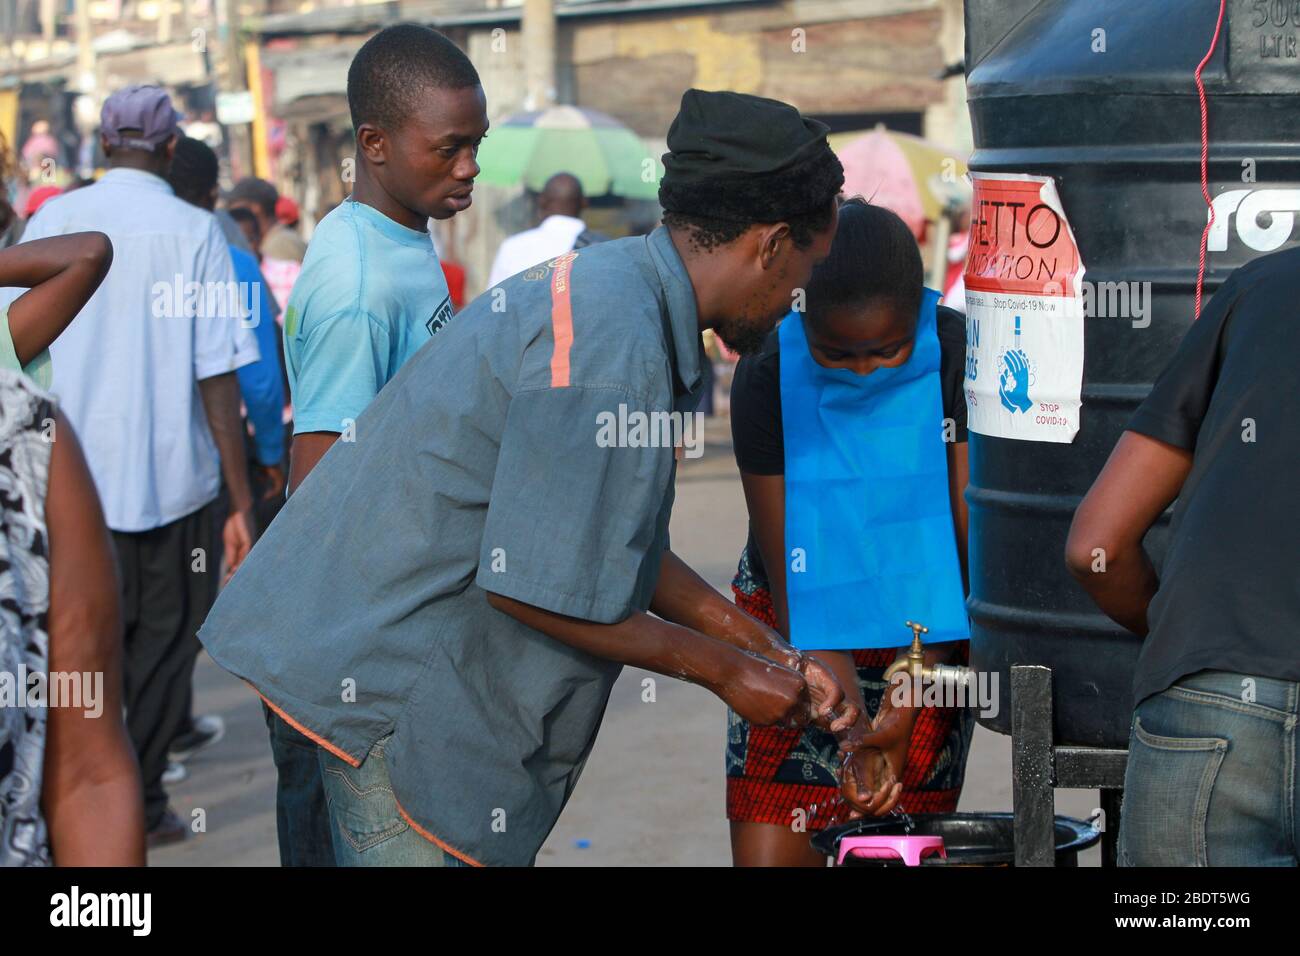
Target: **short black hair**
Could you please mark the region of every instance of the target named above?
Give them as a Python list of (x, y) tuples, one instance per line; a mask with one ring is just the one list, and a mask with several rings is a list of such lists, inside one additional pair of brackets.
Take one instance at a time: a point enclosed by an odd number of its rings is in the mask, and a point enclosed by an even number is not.
[(418, 110), (417, 98), (432, 89), (464, 89), (481, 85), (478, 73), (465, 53), (443, 34), (428, 27), (416, 24), (399, 24), (383, 29), (368, 40), (357, 53), (348, 69), (347, 96), (354, 130), (367, 123), (389, 130), (397, 129)]
[[(793, 241), (798, 248), (808, 248), (817, 234), (828, 228), (833, 215), (835, 199), (843, 184), (843, 169), (835, 155), (828, 149), (797, 169), (785, 171), (776, 176), (721, 178), (709, 183), (693, 183), (681, 190), (665, 180), (660, 187), (661, 203), (681, 208), (685, 205), (700, 209), (700, 213), (664, 212), (662, 221), (672, 229), (686, 232), (693, 244), (706, 251), (734, 241), (753, 224), (787, 222)], [(748, 210), (749, 221), (709, 217), (707, 210), (723, 205), (727, 207)], [(780, 214), (780, 207), (810, 210), (793, 216)], [(777, 190), (781, 192), (779, 207), (776, 200)]]
[(919, 310), (924, 280), (922, 257), (915, 237), (900, 217), (882, 206), (872, 205), (859, 196), (841, 202), (837, 229), (829, 255), (814, 270), (806, 290), (806, 313), (814, 321), (827, 310), (877, 299), (888, 300), (909, 316)]
[(269, 219), (275, 219), (275, 207), (279, 197), (278, 191), (274, 185), (266, 180), (255, 177), (244, 177), (235, 184), (225, 198), (227, 206), (236, 203), (249, 203), (260, 208)]
[(253, 213), (245, 207), (236, 207), (228, 210), (228, 213), (232, 220), (239, 224), (250, 223), (258, 232), (259, 237), (261, 233), (261, 223)]
[(217, 155), (206, 143), (187, 136), (177, 139), (169, 171), (166, 178), (176, 195), (187, 202), (198, 205), (206, 203), (217, 183), (219, 167)]

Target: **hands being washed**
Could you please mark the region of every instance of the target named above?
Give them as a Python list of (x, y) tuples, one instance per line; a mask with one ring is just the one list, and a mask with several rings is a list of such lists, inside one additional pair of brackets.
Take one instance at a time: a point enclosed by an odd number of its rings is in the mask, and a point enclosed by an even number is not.
[(841, 793), (849, 808), (848, 819), (855, 819), (867, 816), (884, 816), (896, 807), (901, 797), (902, 785), (880, 749), (865, 746), (855, 750), (845, 752), (840, 772)]
[(840, 748), (844, 756), (841, 768), (841, 794), (849, 806), (851, 819), (867, 816), (883, 816), (895, 808), (901, 796), (903, 777), (912, 730), (917, 715), (915, 708), (901, 708), (892, 706), (888, 688), (883, 696), (875, 719), (868, 725), (865, 718), (840, 739)]
[(861, 711), (845, 694), (835, 674), (824, 664), (811, 655), (801, 653), (797, 667), (806, 679), (812, 711), (811, 723), (820, 728), (836, 734), (850, 731), (862, 718)]

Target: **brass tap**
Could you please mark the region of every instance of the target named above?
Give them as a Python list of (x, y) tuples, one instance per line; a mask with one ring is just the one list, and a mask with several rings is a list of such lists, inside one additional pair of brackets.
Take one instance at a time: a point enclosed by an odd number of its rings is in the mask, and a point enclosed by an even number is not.
[(904, 671), (912, 682), (937, 683), (941, 685), (951, 685), (955, 688), (964, 685), (969, 685), (976, 675), (969, 667), (939, 663), (931, 665), (925, 664), (923, 643), (920, 635), (928, 633), (928, 626), (907, 620), (906, 625), (912, 632), (912, 642), (907, 655), (894, 661), (884, 672), (884, 682), (888, 685), (896, 674)]
[(913, 681), (933, 679), (932, 669), (925, 665), (923, 644), (920, 635), (928, 632), (928, 626), (907, 620), (906, 625), (913, 633), (911, 646), (907, 655), (894, 661), (886, 670), (883, 678), (886, 684), (890, 683), (893, 676), (900, 672), (906, 672)]

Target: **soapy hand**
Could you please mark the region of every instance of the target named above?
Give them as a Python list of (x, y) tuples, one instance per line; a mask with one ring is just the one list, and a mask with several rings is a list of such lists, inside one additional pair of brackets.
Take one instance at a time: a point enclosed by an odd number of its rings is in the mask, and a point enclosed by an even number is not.
[(840, 749), (846, 755), (841, 771), (841, 791), (852, 810), (850, 816), (881, 815), (889, 812), (897, 802), (896, 798), (888, 799), (895, 784), (900, 795), (911, 735), (919, 712), (918, 708), (894, 706), (891, 700), (894, 687), (907, 680), (906, 675), (895, 675), (895, 683), (885, 690), (875, 718), (869, 726), (862, 722), (840, 740)]
[(902, 792), (902, 786), (882, 751), (875, 747), (864, 746), (845, 753), (840, 773), (842, 795), (849, 807), (849, 819), (855, 819), (867, 816), (884, 816), (897, 806)]
[(837, 734), (850, 728), (858, 722), (861, 713), (858, 707), (845, 696), (843, 689), (833, 672), (824, 664), (808, 654), (800, 654), (796, 666), (807, 682), (812, 711), (811, 722), (819, 728)]
[(717, 694), (740, 716), (754, 725), (796, 728), (807, 725), (812, 713), (808, 682), (795, 670), (753, 655), (745, 655), (745, 664), (728, 678)]

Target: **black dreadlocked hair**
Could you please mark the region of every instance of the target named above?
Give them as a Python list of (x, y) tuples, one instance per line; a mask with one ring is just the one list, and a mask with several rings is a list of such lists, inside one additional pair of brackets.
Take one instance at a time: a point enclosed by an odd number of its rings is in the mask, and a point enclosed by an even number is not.
[[(675, 185), (666, 180), (660, 184), (660, 204), (666, 208), (662, 218), (669, 228), (686, 232), (692, 243), (705, 252), (734, 241), (750, 226), (760, 223), (786, 222), (793, 242), (801, 249), (811, 245), (816, 234), (826, 229), (832, 219), (835, 199), (843, 184), (843, 169), (837, 157), (827, 149), (799, 166), (773, 174), (706, 181)], [(721, 208), (741, 213), (734, 218), (711, 217), (704, 211)], [(700, 209), (700, 213), (669, 212), (667, 207)], [(793, 208), (808, 210), (796, 215), (783, 215), (781, 211)]]
[(469, 59), (452, 41), (440, 32), (418, 24), (399, 24), (383, 29), (372, 37), (359, 49), (348, 70), (347, 95), (354, 130), (367, 123), (389, 130), (399, 129), (419, 108), (419, 97), (432, 89), (463, 89), (481, 85), (479, 75)]
[(911, 231), (899, 216), (884, 207), (872, 205), (859, 196), (842, 201), (839, 210), (839, 219), (829, 256), (814, 269), (806, 290), (806, 314), (814, 320), (829, 309), (880, 299), (891, 301), (907, 316), (919, 311), (924, 279), (924, 271), (919, 247)]

